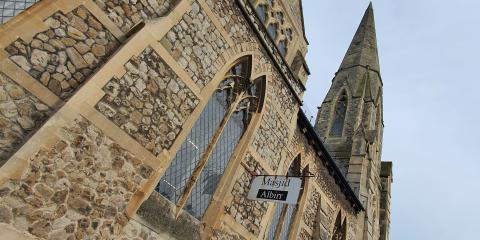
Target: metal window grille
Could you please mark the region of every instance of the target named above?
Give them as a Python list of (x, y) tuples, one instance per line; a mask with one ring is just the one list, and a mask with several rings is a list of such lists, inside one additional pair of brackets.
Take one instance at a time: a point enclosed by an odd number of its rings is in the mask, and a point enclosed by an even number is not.
[(2, 24), (6, 22), (13, 17), (17, 15), (21, 12), (35, 3), (41, 1), (39, 0), (0, 0), (0, 23)]

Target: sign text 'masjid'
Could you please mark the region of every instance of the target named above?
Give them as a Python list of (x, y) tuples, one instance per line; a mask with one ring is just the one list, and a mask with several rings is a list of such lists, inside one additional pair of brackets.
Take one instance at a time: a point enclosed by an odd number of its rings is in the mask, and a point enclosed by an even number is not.
[(295, 204), (297, 203), (302, 181), (299, 177), (272, 176), (271, 176), (257, 176), (253, 179), (250, 190), (248, 194), (248, 199), (254, 200), (267, 201), (280, 202), (290, 204)]

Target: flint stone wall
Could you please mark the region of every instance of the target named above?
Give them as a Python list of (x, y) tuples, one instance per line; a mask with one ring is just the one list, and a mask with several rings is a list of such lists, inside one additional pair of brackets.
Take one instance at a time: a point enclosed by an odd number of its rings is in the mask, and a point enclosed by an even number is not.
[(148, 47), (137, 57), (131, 58), (125, 65), (126, 72), (120, 79), (114, 78), (109, 81), (103, 89), (106, 94), (96, 106), (99, 111), (142, 145), (153, 154), (158, 155), (164, 149), (169, 149), (178, 135), (185, 121), (199, 103), (199, 99), (183, 82), (153, 49)]
[(0, 158), (0, 166), (2, 166), (23, 144), (48, 118), (52, 114), (52, 110), (46, 105), (3, 73), (0, 72)]
[(95, 2), (107, 15), (111, 21), (125, 33), (126, 33), (136, 24), (142, 21), (146, 21), (164, 16), (171, 11), (179, 0), (95, 0)]
[(253, 141), (252, 145), (261, 158), (265, 160), (274, 171), (278, 168), (280, 162), (286, 160), (288, 154), (284, 151), (288, 146), (288, 125), (282, 119), (277, 111), (271, 106), (265, 115), (264, 113), (260, 127), (257, 132)]
[(21, 68), (38, 81), (62, 99), (66, 99), (72, 95), (78, 88), (101, 64), (120, 44), (117, 40), (85, 7), (81, 6), (76, 9), (66, 14), (58, 12), (44, 21), (50, 29), (36, 34), (31, 42), (26, 42), (21, 39), (17, 40), (4, 49), (10, 54), (9, 58)]
[(50, 239), (84, 239), (88, 237), (94, 239), (111, 239), (120, 233), (120, 229), (129, 222), (125, 212), (126, 207), (133, 195), (151, 174), (153, 170), (103, 134), (103, 132), (84, 119), (80, 119), (60, 131), (61, 138), (52, 147), (40, 149), (28, 162), (28, 166), (19, 180), (12, 180), (0, 188), (0, 222), (10, 224), (21, 232), (28, 232), (36, 237)]
[(234, 42), (239, 44), (241, 43), (256, 42), (256, 38), (248, 26), (248, 24), (243, 16), (241, 11), (236, 5), (235, 0), (206, 0), (206, 2), (216, 16), (220, 22), (222, 26), (229, 34), (232, 38)]
[(178, 63), (189, 75), (199, 88), (202, 88), (210, 82), (218, 71), (214, 63), (219, 56), (228, 48), (228, 44), (220, 33), (196, 1), (192, 6), (192, 10), (185, 14), (183, 16), (179, 23), (172, 28), (161, 41), (164, 46)]
[(260, 233), (261, 228), (260, 224), (268, 208), (268, 202), (263, 202), (248, 200), (247, 197), (251, 182), (253, 179), (252, 173), (258, 175), (265, 174), (265, 172), (258, 162), (249, 154), (247, 154), (245, 162), (248, 167), (248, 172), (244, 171), (240, 178), (236, 181), (231, 192), (233, 199), (231, 203), (226, 207), (225, 212), (233, 217), (235, 221), (242, 225), (250, 232), (256, 236)]

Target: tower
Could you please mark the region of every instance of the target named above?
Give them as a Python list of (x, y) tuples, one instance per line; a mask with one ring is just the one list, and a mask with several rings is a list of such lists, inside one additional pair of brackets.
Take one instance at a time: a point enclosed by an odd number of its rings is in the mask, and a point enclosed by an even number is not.
[(361, 201), (366, 210), (364, 214), (359, 215), (358, 221), (358, 239), (379, 239), (380, 231), (380, 192), (388, 190), (382, 190), (380, 173), (382, 168), (381, 157), (383, 129), (383, 110), (382, 91), (383, 85), (380, 71), (373, 11), (372, 4), (370, 3), (341, 64), (332, 81), (331, 87), (318, 112), (315, 127), (318, 134), (324, 141), (326, 146), (334, 158), (338, 166)]

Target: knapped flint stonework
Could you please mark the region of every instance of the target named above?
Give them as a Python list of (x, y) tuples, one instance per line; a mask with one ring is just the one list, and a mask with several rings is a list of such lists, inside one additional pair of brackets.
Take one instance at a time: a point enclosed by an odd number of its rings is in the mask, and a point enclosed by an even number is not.
[(48, 30), (38, 33), (34, 36), (33, 40), (27, 43), (20, 38), (5, 48), (10, 56), (9, 58), (25, 71), (49, 89), (56, 95), (63, 99), (70, 97), (76, 90), (109, 55), (118, 47), (119, 42), (85, 7), (81, 6), (76, 9), (66, 14), (58, 12), (44, 21), (49, 26)]
[(107, 14), (110, 20), (125, 33), (126, 33), (136, 24), (142, 21), (146, 21), (167, 15), (179, 0), (95, 0), (94, 2)]
[(315, 188), (309, 197), (308, 200), (306, 207), (304, 211), (303, 218), (304, 223), (309, 227), (312, 232), (315, 228), (316, 222), (317, 213), (320, 201), (320, 194)]
[(302, 227), (300, 231), (299, 238), (301, 240), (313, 240), (312, 236), (303, 228)]
[(125, 65), (126, 72), (120, 79), (112, 78), (103, 89), (106, 94), (96, 106), (99, 111), (136, 140), (149, 151), (157, 155), (164, 149), (169, 149), (181, 130), (185, 121), (199, 103), (198, 98), (160, 57), (153, 49), (148, 47), (137, 57), (131, 58)]
[(192, 6), (192, 10), (185, 14), (183, 16), (179, 23), (173, 27), (161, 41), (164, 46), (172, 55), (179, 64), (188, 74), (197, 85), (202, 88), (210, 82), (218, 71), (214, 63), (219, 56), (229, 47), (226, 41), (196, 1)]
[(30, 158), (27, 168), (19, 180), (12, 180), (0, 189), (0, 221), (14, 226), (20, 231), (28, 232), (36, 237), (48, 239), (114, 239), (122, 227), (126, 225), (129, 221), (125, 213), (126, 206), (135, 192), (146, 180), (153, 170), (103, 134), (103, 132), (86, 120), (79, 119), (61, 131), (61, 138), (51, 148), (42, 148)]
[(273, 92), (272, 96), (273, 100), (281, 110), (282, 114), (286, 119), (287, 120), (291, 120), (291, 119), (294, 115), (294, 111), (296, 110), (297, 104), (291, 92), (288, 88), (286, 84), (281, 78), (282, 77), (276, 72), (273, 74), (274, 78), (272, 82), (273, 87), (272, 88)]
[(235, 43), (239, 43), (256, 42), (256, 38), (248, 27), (248, 23), (246, 21), (242, 16), (242, 14), (238, 7), (235, 7), (235, 0), (206, 0), (206, 2), (219, 20), (222, 26), (229, 34), (232, 38)]
[(7, 76), (0, 72), (0, 158), (0, 167), (17, 151), (28, 138), (30, 134), (36, 131), (48, 118), (52, 113), (52, 110), (37, 98), (31, 94)]
[(259, 128), (253, 141), (252, 146), (264, 161), (268, 163), (271, 168), (275, 171), (278, 167), (281, 160), (285, 160), (287, 154), (282, 150), (286, 149), (288, 142), (288, 129), (277, 111), (272, 107), (271, 107), (262, 118), (262, 122)]
[(235, 221), (242, 225), (257, 237), (261, 228), (260, 223), (268, 208), (267, 202), (252, 201), (247, 199), (250, 184), (253, 179), (252, 173), (258, 175), (266, 173), (257, 161), (249, 154), (247, 154), (245, 162), (248, 167), (248, 172), (244, 171), (240, 178), (236, 181), (231, 192), (234, 198), (230, 204), (226, 207), (225, 211), (235, 219)]

